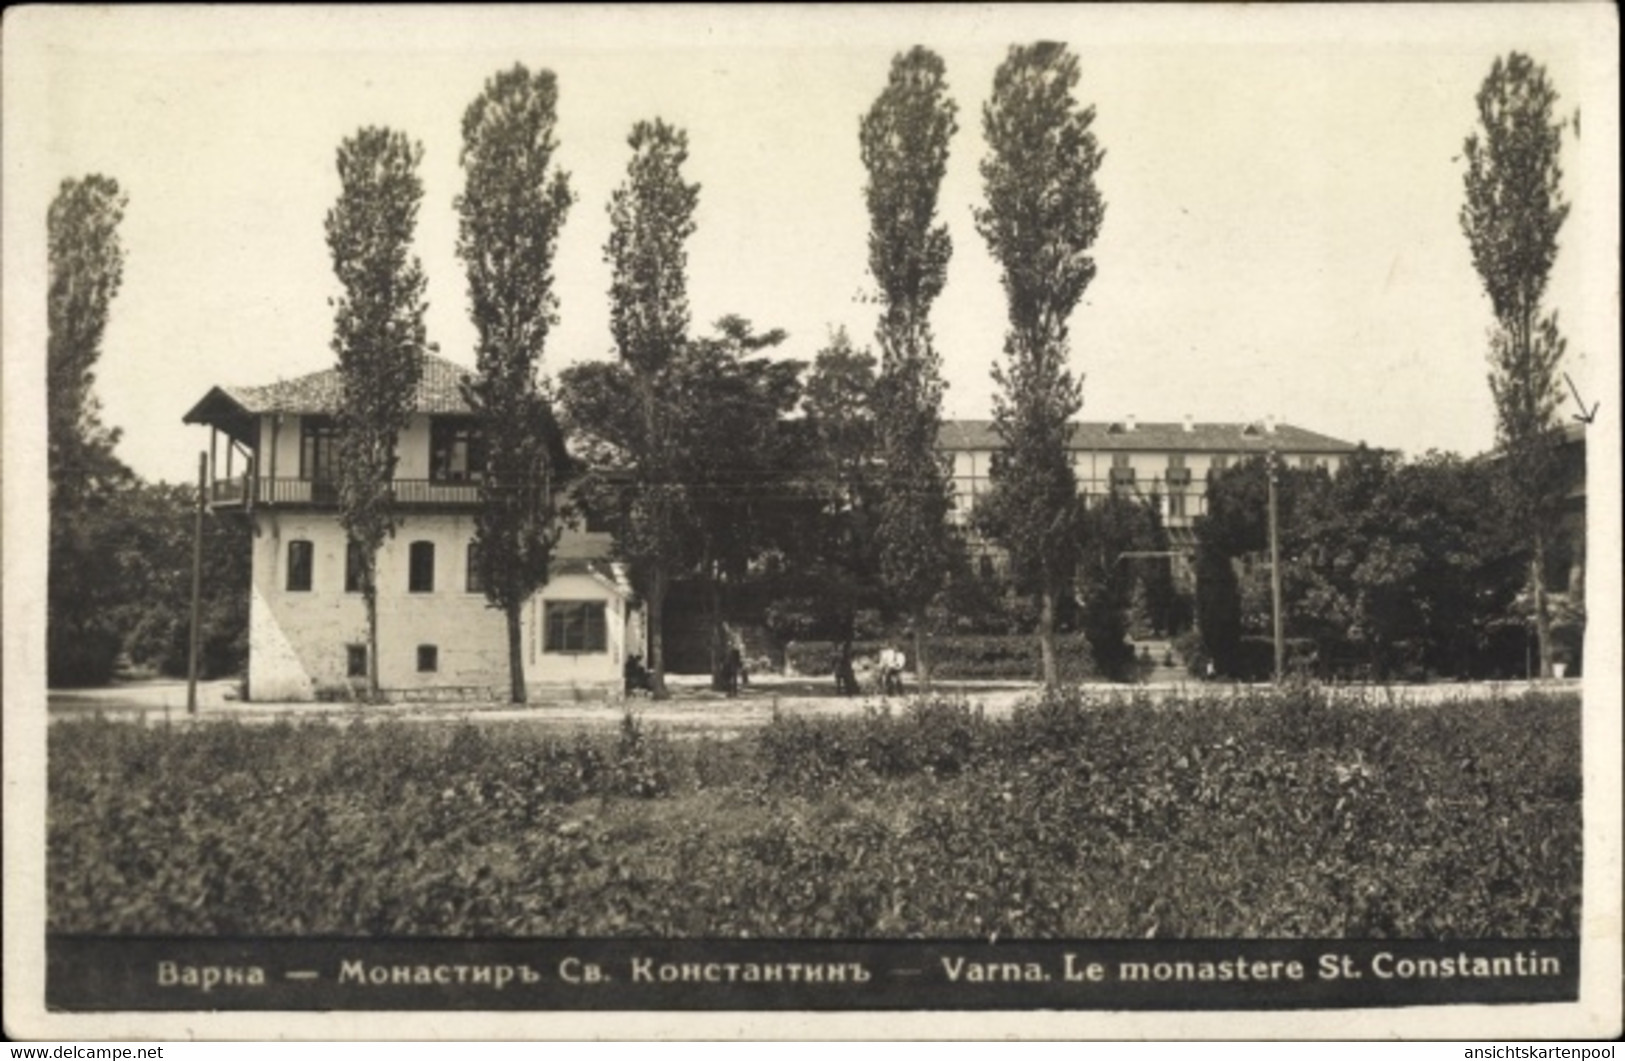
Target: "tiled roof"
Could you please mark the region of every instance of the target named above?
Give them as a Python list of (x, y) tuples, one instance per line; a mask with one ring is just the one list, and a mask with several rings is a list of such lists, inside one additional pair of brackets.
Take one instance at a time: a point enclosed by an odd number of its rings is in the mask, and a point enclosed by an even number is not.
[[(337, 367), (286, 380), (260, 386), (220, 387), (223, 392), (249, 413), (335, 414), (339, 409), (341, 389)], [(423, 373), (418, 388), (415, 411), (425, 413), (465, 413), (470, 409), (460, 393), (459, 382), (465, 375), (473, 375), (473, 370), (431, 354), (425, 354)]]
[[(1355, 451), (1356, 445), (1287, 424), (1277, 424), (1271, 433), (1263, 423), (1215, 423), (1193, 422), (1188, 430), (1183, 422), (1137, 423), (1131, 428), (1120, 422), (1075, 422), (1070, 448), (1077, 451), (1101, 451), (1266, 452), (1271, 449), (1294, 453), (1343, 453)], [(939, 438), (941, 447), (948, 450), (992, 450), (1004, 447), (990, 420), (954, 420), (944, 422)]]

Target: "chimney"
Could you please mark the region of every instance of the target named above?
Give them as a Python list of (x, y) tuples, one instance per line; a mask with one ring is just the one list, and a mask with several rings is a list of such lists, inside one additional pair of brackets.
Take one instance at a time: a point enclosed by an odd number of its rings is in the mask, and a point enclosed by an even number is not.
[(1136, 416), (1133, 414), (1128, 414), (1124, 419), (1124, 426), (1125, 432), (1133, 432), (1136, 427)]
[(1265, 417), (1265, 427), (1266, 433), (1272, 435), (1276, 433), (1277, 425), (1277, 418), (1275, 414), (1271, 413)]
[(1190, 433), (1194, 431), (1193, 416), (1187, 413), (1183, 418), (1183, 432)]

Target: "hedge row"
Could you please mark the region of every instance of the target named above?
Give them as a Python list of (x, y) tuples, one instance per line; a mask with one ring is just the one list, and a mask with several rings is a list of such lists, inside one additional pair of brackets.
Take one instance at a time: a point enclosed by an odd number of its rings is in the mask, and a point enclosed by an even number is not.
[[(1038, 680), (1041, 676), (1040, 648), (1036, 636), (958, 635), (931, 637), (929, 660), (933, 677), (941, 680), (974, 679)], [(822, 676), (832, 674), (840, 645), (831, 641), (799, 641), (785, 646), (786, 667), (793, 673)], [(1085, 636), (1078, 634), (1065, 634), (1056, 636), (1056, 649), (1061, 681), (1091, 680), (1100, 676)], [(854, 641), (853, 648), (855, 664), (873, 663), (886, 641)], [(911, 639), (899, 638), (893, 644), (904, 652), (911, 670), (916, 666)]]

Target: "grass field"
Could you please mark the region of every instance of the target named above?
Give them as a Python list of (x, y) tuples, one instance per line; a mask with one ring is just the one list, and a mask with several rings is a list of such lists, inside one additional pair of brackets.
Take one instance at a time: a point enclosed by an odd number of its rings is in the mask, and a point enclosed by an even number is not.
[(855, 717), (781, 717), (740, 739), (674, 739), (627, 716), (618, 733), (562, 736), (520, 725), (295, 723), (164, 728), (83, 718), (54, 724), (49, 733), (48, 914), (52, 931), (162, 934), (783, 937), (1574, 937), (1581, 901), (1579, 696), (1548, 692), (1396, 707), (1380, 697), (1330, 702), (1313, 686), (1232, 697), (1121, 701), (1063, 689), (991, 719), (961, 700), (928, 699)]

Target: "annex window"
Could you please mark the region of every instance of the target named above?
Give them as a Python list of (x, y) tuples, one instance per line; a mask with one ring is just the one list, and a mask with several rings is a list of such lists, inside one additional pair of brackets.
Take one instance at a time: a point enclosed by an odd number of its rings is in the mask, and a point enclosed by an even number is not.
[(330, 482), (337, 480), (338, 466), (338, 426), (334, 417), (307, 415), (301, 417), (300, 479)]
[(606, 609), (604, 602), (550, 601), (545, 604), (545, 636), (544, 651), (555, 653), (594, 653), (607, 651)]
[(313, 543), (307, 540), (290, 540), (288, 544), (288, 556), (286, 589), (291, 592), (308, 592), (312, 590), (314, 556)]
[(478, 482), (483, 474), (486, 457), (484, 440), (477, 421), (469, 417), (437, 417), (431, 421), (431, 446), (430, 479), (436, 482)]
[(465, 590), (470, 593), (484, 593), (485, 585), (481, 568), (481, 555), (478, 543), (470, 540), (466, 550), (465, 579)]
[(361, 544), (351, 539), (347, 539), (345, 575), (345, 593), (359, 593), (363, 591), (363, 579), (365, 571), (365, 558)]
[(367, 646), (363, 644), (350, 644), (346, 646), (347, 662), (347, 676), (351, 678), (363, 678), (367, 676)]
[(409, 592), (418, 593), (429, 593), (434, 591), (435, 573), (435, 550), (434, 543), (426, 541), (412, 542), (409, 549)]
[(417, 650), (417, 670), (421, 673), (438, 672), (438, 649), (436, 645), (418, 645)]

